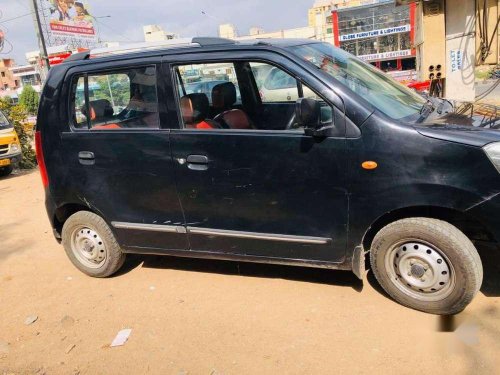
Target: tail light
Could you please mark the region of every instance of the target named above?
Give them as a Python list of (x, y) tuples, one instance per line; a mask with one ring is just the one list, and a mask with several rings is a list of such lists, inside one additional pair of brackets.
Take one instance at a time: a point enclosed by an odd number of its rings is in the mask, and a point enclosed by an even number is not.
[(49, 181), (43, 153), (42, 146), (42, 140), (40, 131), (36, 131), (35, 135), (35, 139), (36, 155), (39, 168), (42, 180), (42, 183), (45, 188), (48, 187)]

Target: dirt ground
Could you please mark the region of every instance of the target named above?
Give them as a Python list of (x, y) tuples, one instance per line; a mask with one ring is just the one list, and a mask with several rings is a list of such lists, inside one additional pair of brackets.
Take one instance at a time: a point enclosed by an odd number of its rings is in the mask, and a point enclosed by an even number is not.
[[(500, 268), (493, 258), (486, 258), (486, 279), (481, 292), (465, 312), (454, 318), (440, 318), (404, 308), (387, 298), (378, 288), (369, 272), (363, 284), (347, 272), (276, 266), (160, 257), (129, 257), (123, 272), (110, 279), (93, 279), (82, 274), (71, 265), (60, 245), (54, 240), (44, 208), (41, 181), (37, 172), (15, 175), (0, 180), (0, 374), (318, 374), (349, 373), (420, 374), (424, 373), (483, 374), (500, 373)], [(125, 346), (111, 348), (110, 344), (118, 331), (125, 328), (133, 329)], [(25, 325), (26, 318), (37, 315), (35, 323)]]

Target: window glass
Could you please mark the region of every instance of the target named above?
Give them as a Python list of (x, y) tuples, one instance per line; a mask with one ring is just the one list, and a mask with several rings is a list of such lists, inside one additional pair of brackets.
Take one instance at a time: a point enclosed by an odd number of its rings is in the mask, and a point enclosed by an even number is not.
[(420, 115), (420, 110), (425, 103), (425, 99), (381, 72), (372, 66), (345, 52), (326, 43), (313, 43), (290, 48), (299, 56), (312, 63), (333, 77), (340, 83), (361, 96), (376, 108), (387, 115), (395, 119), (405, 119), (411, 121), (418, 119)]
[(0, 111), (0, 130), (8, 129), (13, 127), (9, 122), (3, 113), (3, 112)]
[(84, 77), (78, 77), (75, 90), (75, 99), (74, 103), (75, 107), (75, 125), (79, 128), (87, 128), (87, 117), (83, 114), (86, 113), (85, 104), (85, 82)]
[(268, 64), (262, 63), (251, 63), (251, 68), (263, 103), (295, 102), (299, 97), (298, 87), (296, 79), (283, 70)]
[(313, 98), (322, 101), (322, 123), (329, 123), (333, 121), (332, 108), (311, 90), (281, 68), (269, 64), (257, 62), (243, 62), (240, 61), (176, 66), (174, 70), (179, 98), (179, 111), (184, 128), (204, 130), (223, 129), (246, 130), (295, 130), (300, 129), (295, 120), (295, 103), (299, 97)]
[[(281, 69), (272, 65), (263, 63), (250, 63), (259, 91), (261, 99), (264, 103), (295, 102), (299, 97), (299, 88), (297, 80), (288, 73)], [(303, 84), (303, 97), (309, 98), (320, 99), (315, 93)]]
[[(159, 128), (156, 82), (156, 72), (154, 67), (130, 69), (118, 72), (88, 75), (86, 83), (84, 77), (79, 77), (74, 89), (74, 120), (76, 128), (85, 128), (89, 126), (91, 130), (103, 130), (135, 128)], [(86, 91), (88, 95), (88, 104), (85, 99)]]
[[(235, 86), (236, 92), (236, 99), (235, 104), (241, 103), (241, 97), (236, 76), (234, 65), (233, 63), (216, 63), (212, 64), (201, 64), (187, 65), (178, 67), (178, 70), (184, 84), (184, 89), (186, 94), (204, 94), (208, 99), (210, 105), (212, 105), (212, 91), (216, 86), (230, 82)], [(184, 94), (181, 87), (179, 87), (181, 96)]]

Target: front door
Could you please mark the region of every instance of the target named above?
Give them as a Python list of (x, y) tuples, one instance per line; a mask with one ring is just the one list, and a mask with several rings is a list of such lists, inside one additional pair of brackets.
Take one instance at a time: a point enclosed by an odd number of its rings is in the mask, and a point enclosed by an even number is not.
[[(178, 191), (185, 216), (191, 250), (261, 257), (341, 262), (345, 254), (348, 202), (346, 187), (346, 143), (344, 137), (330, 137), (322, 139), (306, 136), (293, 120), (295, 100), (306, 92), (312, 93), (285, 71), (275, 72), (281, 67), (261, 62), (223, 61), (219, 63), (174, 64), (170, 66), (178, 97), (179, 128), (171, 131), (172, 154), (176, 164), (176, 178)], [(194, 75), (201, 80), (215, 80), (224, 81), (210, 92), (191, 94), (184, 88)], [(268, 82), (273, 77), (295, 81), (295, 88), (282, 89), (279, 82)], [(332, 116), (333, 108), (323, 102), (324, 112)]]

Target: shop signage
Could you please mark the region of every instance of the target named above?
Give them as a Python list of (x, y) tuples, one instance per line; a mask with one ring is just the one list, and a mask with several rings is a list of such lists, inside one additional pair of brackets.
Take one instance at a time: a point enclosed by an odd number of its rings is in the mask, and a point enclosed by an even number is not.
[(400, 33), (408, 32), (412, 29), (410, 25), (399, 26), (375, 30), (349, 34), (339, 36), (339, 41), (347, 41), (359, 39), (375, 37)]
[(380, 60), (391, 59), (395, 59), (403, 57), (407, 57), (412, 55), (412, 51), (410, 50), (399, 50), (401, 51), (396, 51), (373, 54), (356, 56), (359, 58), (366, 61)]

